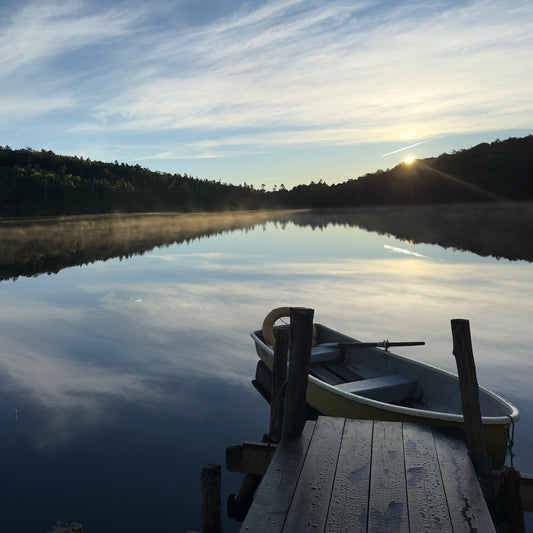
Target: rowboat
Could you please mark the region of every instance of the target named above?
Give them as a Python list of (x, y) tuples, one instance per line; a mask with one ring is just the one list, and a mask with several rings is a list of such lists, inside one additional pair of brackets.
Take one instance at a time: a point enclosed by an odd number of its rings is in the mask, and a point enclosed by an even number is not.
[[(425, 344), (423, 342), (409, 343), (370, 343), (362, 342), (320, 324), (314, 324), (316, 344), (312, 347), (306, 399), (309, 405), (322, 415), (359, 419), (414, 422), (440, 427), (462, 427), (464, 423), (458, 377), (451, 373), (437, 368), (393, 353), (390, 348), (397, 345)], [(518, 420), (519, 414), (516, 407), (495, 393), (480, 387), (479, 392), (482, 420), (489, 456), (495, 469), (501, 468), (505, 461), (510, 426)], [(257, 353), (265, 365), (272, 371), (274, 351), (274, 331), (285, 326), (274, 326), (266, 320), (262, 330), (254, 331), (251, 336), (255, 343)]]

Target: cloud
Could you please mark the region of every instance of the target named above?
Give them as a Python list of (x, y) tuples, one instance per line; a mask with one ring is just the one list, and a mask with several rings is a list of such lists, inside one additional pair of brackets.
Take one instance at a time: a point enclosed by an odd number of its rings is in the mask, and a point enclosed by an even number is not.
[(53, 111), (71, 108), (75, 106), (75, 99), (69, 94), (44, 96), (28, 95), (26, 99), (21, 99), (19, 95), (12, 94), (5, 97), (0, 97), (0, 117), (16, 117), (19, 119), (27, 116), (31, 117), (37, 114), (46, 114)]
[(366, 141), (393, 141), (401, 138), (401, 132), (409, 128), (418, 138), (464, 131), (475, 131), (529, 125), (531, 109), (528, 92), (533, 78), (525, 63), (532, 45), (530, 9), (526, 2), (471, 3), (464, 7), (444, 3), (440, 9), (429, 11), (420, 2), (400, 3), (386, 11), (371, 9), (372, 3), (311, 3), (292, 2), (287, 4), (275, 3), (241, 17), (232, 17), (197, 30), (186, 30), (166, 39), (142, 57), (137, 70), (143, 70), (143, 62), (155, 65), (141, 83), (95, 107), (95, 118), (107, 127), (157, 130), (204, 130), (213, 134), (212, 144), (227, 146), (234, 144), (350, 143)]
[(112, 9), (94, 14), (88, 13), (83, 2), (76, 0), (64, 2), (37, 2), (28, 4), (11, 14), (0, 35), (0, 76), (24, 67), (34, 66), (40, 61), (46, 61), (55, 56), (68, 53), (88, 45), (95, 45), (103, 41), (113, 41), (131, 32), (131, 24), (139, 15), (138, 9), (129, 14), (124, 10)]
[[(142, 14), (142, 8), (128, 11), (115, 8), (99, 11), (91, 11), (89, 5), (79, 0), (62, 2), (36, 2), (28, 3), (17, 9), (4, 8), (4, 16), (0, 36), (0, 79), (3, 89), (0, 99), (0, 116), (18, 123), (23, 118), (46, 116), (49, 112), (69, 111), (86, 107), (89, 100), (91, 77), (100, 77), (106, 69), (112, 67), (112, 63), (104, 64), (104, 58), (97, 59), (102, 47), (110, 46), (132, 33), (134, 24)], [(103, 97), (100, 91), (95, 98)]]
[[(371, 142), (394, 142), (404, 139), (407, 130), (412, 141), (459, 133), (530, 127), (533, 109), (529, 92), (533, 79), (528, 59), (533, 51), (532, 13), (528, 1), (473, 1), (469, 3), (406, 1), (396, 3), (292, 0), (268, 2), (251, 7), (249, 3), (227, 16), (188, 27), (178, 8), (154, 1), (146, 10), (133, 3), (90, 10), (84, 2), (29, 4), (11, 17), (0, 38), (0, 78), (13, 74), (6, 97), (13, 100), (20, 92), (28, 102), (27, 114), (64, 108), (84, 110), (66, 125), (71, 132), (96, 138), (104, 134), (108, 140), (128, 135), (124, 151), (138, 158), (138, 142), (147, 147), (146, 136), (158, 136), (145, 158), (209, 158), (305, 145), (335, 146)], [(28, 81), (30, 68), (38, 68), (45, 94)], [(75, 59), (90, 46), (92, 60), (82, 57), (78, 67)], [(65, 95), (61, 101), (50, 99), (56, 93)], [(0, 112), (9, 106), (0, 102)]]

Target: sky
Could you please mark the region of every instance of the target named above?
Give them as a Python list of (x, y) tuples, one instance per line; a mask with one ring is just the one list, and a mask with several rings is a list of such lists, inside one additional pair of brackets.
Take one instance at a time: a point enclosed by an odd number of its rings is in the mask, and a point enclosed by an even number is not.
[(533, 10), (530, 0), (247, 0), (2, 0), (0, 7), (0, 146), (41, 149), (103, 161), (117, 161), (157, 170), (230, 183), (288, 187), (312, 181), (342, 182), (379, 169), (393, 168), (407, 155), (423, 158), (513, 136), (520, 137), (533, 133)]

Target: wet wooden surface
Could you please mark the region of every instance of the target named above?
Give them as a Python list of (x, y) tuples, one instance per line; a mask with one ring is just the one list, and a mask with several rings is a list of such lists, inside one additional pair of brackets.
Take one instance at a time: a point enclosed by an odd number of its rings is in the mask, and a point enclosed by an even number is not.
[(385, 532), (491, 532), (495, 530), (461, 434), (450, 430), (446, 431), (415, 424), (354, 420), (319, 416), (318, 421), (308, 421), (300, 439), (280, 443), (258, 490), (252, 506), (241, 528), (241, 532)]

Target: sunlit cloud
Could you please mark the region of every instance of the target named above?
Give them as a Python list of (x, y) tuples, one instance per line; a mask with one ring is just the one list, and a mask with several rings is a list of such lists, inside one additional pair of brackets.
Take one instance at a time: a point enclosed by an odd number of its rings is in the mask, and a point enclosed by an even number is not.
[[(251, 14), (237, 21), (233, 18), (199, 30), (179, 34), (146, 55), (145, 60), (164, 62), (165, 66), (154, 80), (152, 71), (149, 78), (114, 99), (95, 107), (95, 117), (112, 127), (180, 129), (187, 128), (227, 129), (261, 127), (290, 127), (277, 139), (290, 138), (296, 128), (300, 142), (329, 142), (323, 131), (336, 131), (330, 142), (356, 142), (362, 139), (392, 141), (404, 137), (407, 125), (421, 137), (466, 130), (501, 127), (503, 116), (519, 112), (501, 108), (501, 98), (509, 99), (509, 90), (516, 93), (519, 109), (527, 103), (527, 87), (522, 82), (511, 89), (498, 76), (526, 77), (517, 49), (525, 52), (530, 43), (527, 19), (525, 4), (506, 11), (501, 7), (473, 4), (463, 8), (451, 7), (440, 16), (426, 10), (407, 10), (401, 4), (378, 20), (365, 4), (349, 5), (337, 2), (318, 5), (312, 2), (304, 14), (291, 12), (294, 2), (284, 8), (279, 4), (259, 16)], [(192, 60), (189, 64), (175, 63), (176, 48)], [(383, 35), (390, 35), (392, 47), (383, 55)], [(176, 65), (177, 76), (166, 72), (170, 63)], [(262, 143), (269, 131), (258, 131)], [(231, 138), (233, 133), (221, 131), (221, 137)], [(406, 56), (409, 65), (416, 70), (416, 76), (406, 67)]]
[[(147, 4), (132, 2), (95, 6), (84, 0), (66, 2), (9, 4), (0, 34), (0, 81), (4, 87), (0, 100), (0, 114), (11, 119), (9, 133), (32, 131), (29, 119), (43, 119), (42, 130), (57, 129), (63, 153), (68, 152), (66, 135), (82, 139), (84, 148), (95, 152), (91, 157), (137, 161), (158, 161), (170, 159), (215, 159), (306, 146), (347, 146), (364, 143), (409, 142), (407, 149), (446, 135), (531, 127), (533, 106), (530, 96), (533, 74), (527, 62), (533, 51), (532, 12), (528, 1), (475, 1), (464, 4), (444, 1), (430, 4), (421, 1), (386, 3), (370, 0), (357, 2), (302, 0), (244, 3), (234, 11), (200, 24), (189, 24), (178, 5), (158, 1)], [(403, 148), (382, 155), (395, 154)]]

